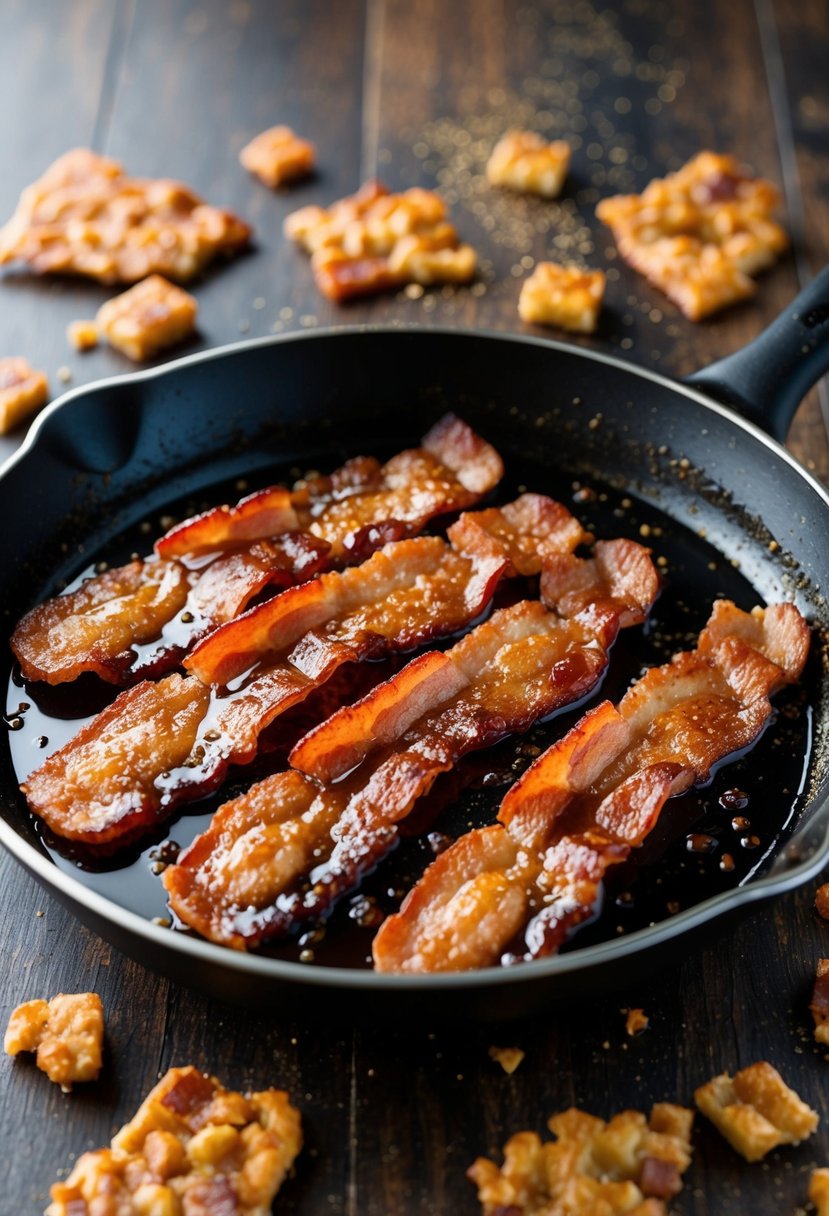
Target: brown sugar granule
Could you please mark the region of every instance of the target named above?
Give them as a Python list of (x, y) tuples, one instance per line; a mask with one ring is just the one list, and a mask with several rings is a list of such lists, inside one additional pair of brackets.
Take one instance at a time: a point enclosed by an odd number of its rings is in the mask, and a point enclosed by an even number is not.
[(829, 1168), (814, 1169), (811, 1175), (808, 1195), (809, 1199), (816, 1209), (816, 1216), (829, 1216)]
[(301, 1148), (300, 1114), (290, 1103), (286, 1093), (273, 1089), (245, 1094), (226, 1090), (219, 1081), (190, 1066), (170, 1069), (143, 1102), (133, 1119), (114, 1136), (110, 1147), (82, 1154), (65, 1182), (54, 1183), (46, 1216), (84, 1216), (88, 1213), (130, 1213), (145, 1216), (270, 1216), (272, 1201)]
[(142, 361), (150, 358), (160, 350), (181, 341), (194, 331), (197, 313), (197, 303), (192, 295), (158, 275), (153, 275), (102, 305), (96, 319), (98, 329), (111, 345), (135, 361)]
[(251, 140), (241, 151), (239, 158), (242, 166), (258, 177), (263, 183), (271, 188), (309, 176), (313, 171), (315, 163), (315, 149), (311, 143), (296, 136), (289, 126), (278, 125), (262, 132)]
[(552, 1117), (547, 1124), (557, 1139), (544, 1142), (534, 1132), (526, 1131), (513, 1135), (504, 1147), (504, 1163), (500, 1167), (488, 1159), (478, 1158), (467, 1174), (476, 1185), (485, 1216), (592, 1216), (599, 1212), (611, 1216), (666, 1216), (667, 1204), (682, 1188), (682, 1176), (691, 1160), (690, 1137), (694, 1112), (671, 1104), (655, 1104), (649, 1119), (636, 1111), (625, 1111), (606, 1121), (574, 1108)]
[(83, 351), (92, 349), (98, 345), (100, 334), (97, 322), (93, 320), (80, 319), (71, 322), (67, 328), (67, 337), (69, 342), (76, 350)]
[(548, 142), (531, 131), (511, 130), (500, 139), (493, 150), (486, 165), (486, 176), (489, 183), (519, 191), (536, 194), (549, 199), (557, 197), (560, 193), (569, 168), (570, 160), (570, 148), (567, 142), (562, 140)]
[(0, 434), (6, 434), (19, 423), (42, 406), (47, 400), (49, 391), (46, 373), (33, 369), (26, 359), (19, 357), (0, 358)]
[(300, 244), (311, 255), (314, 278), (321, 293), (334, 301), (342, 301), (356, 296), (373, 294), (401, 287), (413, 282), (423, 285), (470, 281), (476, 270), (476, 254), (470, 246), (461, 243), (455, 228), (448, 222), (445, 204), (436, 193), (416, 187), (395, 195), (377, 182), (368, 182), (354, 195), (337, 201), (327, 209), (317, 206), (304, 207), (285, 218), (285, 235)]
[(632, 1008), (627, 1011), (625, 1026), (627, 1034), (632, 1037), (638, 1036), (648, 1028), (650, 1019), (641, 1008)]
[(771, 182), (748, 175), (734, 157), (703, 151), (672, 175), (652, 181), (641, 195), (619, 195), (601, 200), (596, 209), (597, 217), (611, 228), (621, 256), (675, 302), (688, 319), (697, 320), (756, 293), (753, 276), (769, 266), (788, 243), (785, 232), (772, 218), (779, 194)]
[(784, 1144), (797, 1144), (812, 1135), (817, 1128), (819, 1117), (787, 1086), (778, 1072), (767, 1062), (759, 1062), (738, 1072), (733, 1078), (723, 1073), (697, 1089), (694, 1096), (697, 1106), (711, 1121), (737, 1152), (750, 1162), (758, 1161), (774, 1148)]
[(574, 266), (565, 266), (550, 262), (539, 262), (532, 274), (523, 283), (518, 306), (520, 316), (525, 322), (554, 326), (574, 332), (593, 333), (595, 329), (605, 290), (605, 275), (600, 271), (584, 271)]
[(504, 1048), (493, 1046), (488, 1049), (489, 1057), (501, 1066), (505, 1073), (512, 1074), (519, 1067), (525, 1056), (525, 1052), (521, 1049), (517, 1047), (510, 1047)]
[(815, 897), (815, 911), (824, 919), (829, 920), (829, 883), (821, 885), (817, 890)]
[(97, 1080), (101, 1067), (104, 1024), (102, 1002), (96, 993), (60, 994), (48, 1001), (40, 999), (29, 1001), (16, 1008), (11, 1015), (4, 1039), (4, 1051), (13, 1057), (22, 1052), (36, 1052), (36, 1065), (65, 1092), (70, 1092), (73, 1083)]
[(829, 1046), (829, 959), (820, 958), (817, 963), (816, 976), (810, 1004), (810, 1009), (815, 1023), (814, 1036), (817, 1042)]
[(193, 277), (219, 253), (237, 250), (250, 242), (250, 227), (230, 212), (205, 204), (197, 194), (176, 180), (129, 178), (120, 163), (84, 148), (65, 153), (47, 169), (43, 176), (23, 191), (14, 215), (0, 231), (0, 263), (25, 262), (37, 273), (72, 273), (91, 277), (107, 284), (135, 282), (154, 272), (185, 282)]

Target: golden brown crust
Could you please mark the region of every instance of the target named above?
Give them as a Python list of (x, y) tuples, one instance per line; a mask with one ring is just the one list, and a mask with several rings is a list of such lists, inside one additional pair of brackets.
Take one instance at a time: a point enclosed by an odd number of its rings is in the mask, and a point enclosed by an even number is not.
[(809, 1199), (816, 1209), (816, 1216), (829, 1216), (829, 1168), (824, 1168), (815, 1169), (811, 1175), (808, 1195)]
[(135, 1116), (114, 1136), (110, 1148), (82, 1154), (66, 1181), (52, 1185), (48, 1216), (118, 1216), (126, 1211), (144, 1216), (270, 1216), (272, 1202), (302, 1145), (300, 1116), (284, 1092), (273, 1089), (244, 1094), (224, 1089), (220, 1082), (190, 1066), (170, 1069), (143, 1102)]
[(554, 198), (561, 192), (570, 164), (570, 148), (566, 141), (559, 140), (549, 143), (533, 132), (521, 130), (511, 130), (506, 133), (494, 147), (486, 166), (487, 181), (493, 185), (504, 186), (517, 191), (536, 194), (549, 199)]
[(36, 412), (47, 400), (49, 391), (47, 378), (44, 372), (33, 369), (26, 359), (19, 357), (0, 358), (0, 434), (6, 434), (32, 413)]
[(96, 993), (60, 994), (50, 1000), (34, 1000), (18, 1006), (11, 1015), (4, 1039), (4, 1050), (13, 1057), (23, 1051), (36, 1052), (36, 1065), (65, 1092), (70, 1092), (73, 1083), (96, 1080), (101, 1068), (104, 1025), (102, 1002)]
[(737, 1152), (750, 1162), (758, 1161), (774, 1148), (784, 1144), (798, 1144), (813, 1134), (820, 1119), (783, 1080), (779, 1073), (767, 1062), (762, 1061), (741, 1070), (733, 1078), (726, 1073), (713, 1078), (697, 1089), (694, 1096), (697, 1106), (711, 1121)]
[(779, 196), (774, 186), (767, 180), (749, 177), (734, 157), (703, 151), (672, 175), (652, 181), (641, 195), (616, 196), (602, 200), (596, 210), (598, 218), (611, 227), (621, 256), (671, 298), (689, 319), (696, 320), (752, 295), (756, 289), (752, 277), (770, 265), (789, 242), (783, 229), (771, 218)]
[(522, 285), (518, 306), (521, 319), (528, 323), (553, 326), (574, 332), (591, 333), (595, 331), (605, 289), (605, 274), (601, 271), (586, 271), (574, 266), (565, 266), (550, 262), (540, 262)]
[(267, 186), (274, 188), (285, 183), (307, 177), (313, 172), (315, 163), (315, 150), (313, 144), (300, 138), (287, 126), (280, 125), (267, 129), (256, 136), (241, 150), (239, 158), (242, 166), (255, 175)]
[(336, 301), (386, 291), (410, 282), (427, 286), (435, 283), (467, 282), (475, 275), (476, 255), (470, 246), (462, 244), (454, 227), (446, 220), (446, 206), (436, 193), (416, 187), (395, 195), (377, 182), (368, 182), (353, 196), (338, 200), (327, 209), (308, 205), (286, 217), (284, 234), (301, 245), (312, 257), (312, 270), (321, 293)]
[(557, 1139), (544, 1142), (534, 1133), (527, 1131), (514, 1134), (504, 1147), (504, 1163), (501, 1167), (480, 1157), (467, 1172), (476, 1187), (485, 1216), (508, 1212), (513, 1216), (592, 1216), (600, 1211), (605, 1216), (666, 1216), (666, 1204), (682, 1187), (681, 1177), (691, 1161), (690, 1137), (694, 1112), (666, 1103), (654, 1105), (649, 1120), (639, 1112), (625, 1110), (607, 1122), (574, 1107), (551, 1118), (547, 1124)]
[(24, 261), (37, 273), (77, 273), (109, 284), (137, 282), (155, 271), (180, 281), (190, 280), (217, 254), (247, 246), (251, 229), (234, 214), (206, 204), (190, 189), (174, 180), (129, 178), (119, 162), (82, 148), (65, 153), (22, 193), (15, 213), (0, 232), (0, 263)]
[(156, 273), (102, 305), (96, 319), (98, 329), (111, 345), (138, 363), (151, 358), (159, 351), (182, 341), (194, 332), (198, 307), (195, 297)]

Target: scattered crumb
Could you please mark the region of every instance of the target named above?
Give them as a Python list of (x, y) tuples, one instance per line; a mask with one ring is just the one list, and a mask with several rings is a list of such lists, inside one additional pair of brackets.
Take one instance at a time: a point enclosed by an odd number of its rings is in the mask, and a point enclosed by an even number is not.
[(815, 897), (815, 911), (824, 919), (829, 920), (829, 883), (821, 885), (817, 890)]
[(92, 349), (98, 345), (100, 335), (97, 323), (90, 319), (79, 319), (70, 323), (67, 329), (67, 337), (70, 344), (78, 351), (84, 351)]
[(814, 1037), (817, 1042), (829, 1046), (829, 959), (822, 958), (818, 960), (810, 1008), (814, 1021)]
[(500, 1065), (506, 1074), (512, 1074), (519, 1066), (525, 1057), (525, 1053), (522, 1049), (515, 1047), (500, 1048), (492, 1045), (487, 1051), (491, 1059)]
[(63, 383), (69, 383), (72, 378), (72, 371), (68, 366), (63, 365), (57, 369), (57, 378)]
[(816, 1206), (816, 1216), (829, 1216), (829, 1168), (818, 1168), (811, 1173), (808, 1196), (810, 1201)]
[(630, 1037), (638, 1036), (648, 1028), (650, 1019), (641, 1008), (632, 1008), (627, 1011), (626, 1022), (625, 1024), (626, 1032)]
[(256, 175), (265, 185), (272, 188), (307, 177), (313, 172), (315, 165), (315, 150), (313, 144), (296, 136), (289, 126), (279, 125), (264, 131), (252, 139), (240, 152), (239, 159), (244, 168)]

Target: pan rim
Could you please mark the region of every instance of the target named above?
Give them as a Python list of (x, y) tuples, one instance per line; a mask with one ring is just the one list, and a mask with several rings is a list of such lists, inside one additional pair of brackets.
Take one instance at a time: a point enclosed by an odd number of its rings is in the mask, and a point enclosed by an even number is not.
[[(591, 967), (621, 960), (644, 949), (660, 946), (732, 910), (785, 892), (805, 883), (824, 867), (829, 851), (829, 823), (809, 858), (783, 871), (767, 873), (743, 885), (713, 896), (665, 920), (617, 938), (516, 967), (493, 967), (431, 975), (402, 975), (340, 967), (315, 966), (241, 952), (159, 926), (84, 885), (25, 840), (6, 820), (0, 817), (0, 844), (49, 890), (82, 907), (97, 919), (143, 940), (149, 947), (170, 948), (197, 963), (217, 966), (264, 981), (293, 983), (315, 987), (372, 991), (429, 992), (505, 986), (546, 980), (552, 984)], [(584, 358), (648, 381), (696, 402), (765, 446), (781, 459), (829, 506), (829, 491), (780, 443), (754, 423), (690, 385), (619, 358), (536, 335), (442, 326), (400, 325), (377, 324), (341, 325), (244, 340), (187, 355), (155, 367), (121, 374), (72, 388), (47, 406), (32, 425), (20, 448), (0, 464), (0, 479), (35, 449), (50, 418), (74, 401), (129, 384), (140, 383), (175, 374), (188, 367), (257, 349), (299, 341), (407, 334), (504, 342), (531, 346)]]

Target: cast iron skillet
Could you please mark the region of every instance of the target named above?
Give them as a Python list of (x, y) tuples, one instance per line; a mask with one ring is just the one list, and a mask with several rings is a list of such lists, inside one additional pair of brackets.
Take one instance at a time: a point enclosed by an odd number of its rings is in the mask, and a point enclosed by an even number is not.
[[(623, 495), (661, 521), (663, 535), (701, 536), (718, 551), (720, 569), (740, 572), (754, 600), (794, 599), (815, 626), (812, 691), (815, 737), (789, 833), (781, 837), (764, 869), (746, 884), (706, 899), (651, 927), (525, 966), (435, 977), (396, 977), (239, 954), (156, 925), (85, 885), (84, 875), (57, 867), (43, 848), (18, 793), (7, 747), (0, 757), (0, 842), (84, 922), (147, 967), (225, 998), (294, 1011), (336, 994), (337, 1008), (378, 1016), (406, 1013), (504, 1017), (605, 989), (641, 965), (649, 969), (707, 922), (803, 883), (819, 871), (829, 854), (827, 689), (829, 610), (820, 589), (829, 587), (829, 495), (780, 445), (801, 396), (829, 366), (829, 273), (827, 269), (752, 346), (680, 384), (602, 355), (531, 337), (394, 328), (342, 329), (247, 342), (75, 390), (44, 412), (20, 451), (0, 471), (0, 566), (5, 581), (5, 633), (27, 607), (49, 594), (143, 519), (158, 516), (169, 504), (241, 475), (264, 482), (272, 466), (331, 467), (343, 455), (392, 452), (416, 440), (447, 407), (455, 410), (503, 451), (508, 467), (536, 469), (535, 490), (595, 482)], [(701, 592), (709, 603), (717, 577)], [(726, 399), (750, 420), (718, 402)]]

